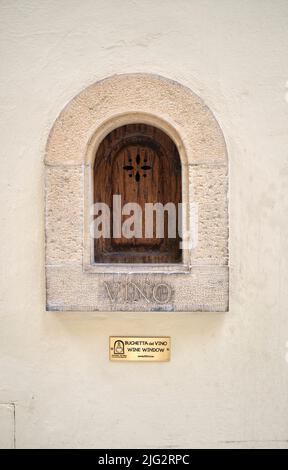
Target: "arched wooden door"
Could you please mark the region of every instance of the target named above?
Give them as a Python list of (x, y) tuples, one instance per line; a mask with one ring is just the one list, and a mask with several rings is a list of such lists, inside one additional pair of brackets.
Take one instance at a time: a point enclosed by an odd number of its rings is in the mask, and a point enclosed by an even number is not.
[[(178, 205), (181, 201), (181, 164), (177, 148), (171, 139), (161, 130), (145, 124), (130, 124), (116, 129), (106, 136), (100, 145), (96, 155), (94, 169), (94, 202), (105, 202), (110, 208), (111, 219), (110, 217), (111, 237), (95, 239), (94, 248), (96, 263), (174, 263), (182, 261), (178, 231)], [(176, 237), (168, 238), (168, 214), (165, 210), (164, 231), (162, 238), (157, 238), (156, 225), (156, 212), (153, 217), (153, 230), (149, 237), (145, 236), (147, 221), (145, 213), (147, 203), (153, 204), (158, 203), (164, 204), (171, 203), (175, 204), (176, 224)], [(142, 223), (138, 226), (138, 232), (131, 222), (131, 215), (135, 214), (126, 205), (126, 214), (122, 215), (121, 220), (122, 232), (119, 237), (119, 232), (113, 235), (113, 226), (115, 226), (115, 212), (113, 212), (113, 199), (114, 195), (121, 196), (121, 206), (125, 208), (126, 204), (137, 203), (142, 213)], [(134, 236), (128, 238), (125, 229), (126, 224), (137, 232)], [(139, 234), (139, 228), (143, 229)]]

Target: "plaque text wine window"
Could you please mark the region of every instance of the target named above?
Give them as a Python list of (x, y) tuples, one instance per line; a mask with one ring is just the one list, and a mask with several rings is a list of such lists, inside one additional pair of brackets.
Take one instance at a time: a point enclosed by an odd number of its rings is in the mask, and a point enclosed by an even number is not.
[(112, 311), (228, 311), (229, 286), (228, 265), (228, 161), (225, 142), (221, 128), (212, 113), (202, 100), (189, 89), (169, 79), (149, 74), (126, 74), (113, 76), (92, 85), (71, 100), (56, 120), (48, 138), (45, 161), (46, 211), (46, 286), (47, 310)]

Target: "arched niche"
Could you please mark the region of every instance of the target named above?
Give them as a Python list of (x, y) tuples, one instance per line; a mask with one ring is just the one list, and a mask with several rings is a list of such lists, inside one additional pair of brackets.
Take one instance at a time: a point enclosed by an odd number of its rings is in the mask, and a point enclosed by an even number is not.
[[(181, 163), (177, 147), (169, 136), (158, 128), (142, 123), (136, 123), (121, 126), (113, 130), (103, 139), (96, 152), (93, 169), (94, 203), (99, 205), (100, 213), (103, 202), (109, 210), (110, 217), (105, 218), (109, 236), (96, 238), (94, 242), (94, 259), (96, 263), (180, 263), (182, 259), (182, 251), (180, 247), (180, 218), (177, 213), (182, 201)], [(126, 235), (121, 228), (125, 223), (129, 231)], [(117, 205), (126, 210), (124, 214), (119, 214)], [(168, 216), (170, 218), (170, 233)], [(165, 212), (159, 210), (167, 208)], [(174, 222), (175, 227), (171, 227)]]
[[(225, 142), (221, 129), (212, 113), (198, 96), (186, 87), (165, 78), (147, 74), (127, 74), (113, 76), (93, 84), (74, 97), (60, 114), (51, 130), (47, 144), (45, 161), (46, 169), (46, 252), (47, 306), (49, 310), (189, 310), (225, 311), (228, 307), (228, 208), (227, 201), (228, 179), (228, 166)], [(95, 201), (95, 168), (97, 152), (101, 152), (101, 145), (110, 134), (124, 127), (140, 125), (163, 132), (172, 142), (177, 151), (181, 169), (181, 200), (185, 207), (182, 211), (183, 231), (194, 239), (194, 244), (182, 248), (181, 256), (162, 262), (160, 258), (150, 261), (137, 258), (137, 262), (120, 263), (111, 258), (107, 263), (95, 258), (95, 243), (90, 233), (91, 217), (91, 206)], [(142, 292), (138, 284), (145, 283), (145, 289), (154, 289), (158, 282), (163, 284), (163, 275), (171, 294), (168, 305), (158, 304), (148, 292), (131, 301), (125, 297), (125, 284), (128, 280), (136, 285), (135, 292)], [(170, 168), (167, 172), (167, 184), (172, 183), (173, 173)], [(102, 166), (105, 158), (103, 154), (98, 163)], [(115, 278), (118, 284), (113, 295)], [(197, 215), (191, 208), (197, 207)]]

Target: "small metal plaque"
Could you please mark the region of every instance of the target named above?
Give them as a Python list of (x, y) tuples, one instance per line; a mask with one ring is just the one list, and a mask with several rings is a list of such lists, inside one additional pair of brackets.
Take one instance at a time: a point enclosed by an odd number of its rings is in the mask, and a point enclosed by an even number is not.
[(146, 337), (142, 336), (138, 337), (130, 336), (109, 336), (109, 357), (111, 361), (151, 361), (166, 362), (170, 360), (171, 344), (171, 337)]

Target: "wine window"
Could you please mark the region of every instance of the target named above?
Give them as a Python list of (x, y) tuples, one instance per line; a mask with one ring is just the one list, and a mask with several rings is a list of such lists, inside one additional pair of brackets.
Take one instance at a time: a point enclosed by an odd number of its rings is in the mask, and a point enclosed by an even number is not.
[[(96, 153), (94, 167), (94, 203), (105, 203), (109, 209), (109, 235), (95, 238), (94, 245), (94, 257), (96, 263), (178, 263), (182, 261), (179, 236), (180, 230), (179, 205), (182, 201), (181, 178), (181, 163), (177, 148), (171, 138), (158, 128), (145, 124), (138, 123), (122, 126), (109, 133), (100, 144)], [(130, 223), (131, 213), (138, 224), (137, 228)], [(115, 209), (115, 200), (120, 210), (120, 221), (115, 219), (119, 214)], [(158, 222), (163, 207), (162, 227), (157, 226)], [(130, 233), (125, 232), (125, 227), (128, 223)], [(137, 203), (137, 213), (131, 208)]]

